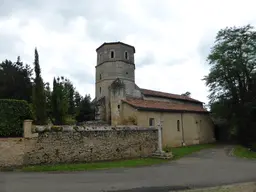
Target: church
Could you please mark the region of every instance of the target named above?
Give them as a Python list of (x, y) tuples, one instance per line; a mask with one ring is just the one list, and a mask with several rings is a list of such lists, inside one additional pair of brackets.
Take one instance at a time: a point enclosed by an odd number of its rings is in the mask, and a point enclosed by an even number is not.
[(198, 144), (205, 143), (209, 143), (214, 141), (214, 126), (208, 112), (203, 106), (202, 102), (188, 96), (162, 92), (142, 88), (135, 84), (135, 47), (121, 42), (104, 43), (96, 49), (97, 57), (95, 88), (96, 120), (104, 121), (113, 126), (124, 125), (133, 125), (147, 127), (154, 127), (161, 123), (163, 132), (163, 146), (177, 146)]

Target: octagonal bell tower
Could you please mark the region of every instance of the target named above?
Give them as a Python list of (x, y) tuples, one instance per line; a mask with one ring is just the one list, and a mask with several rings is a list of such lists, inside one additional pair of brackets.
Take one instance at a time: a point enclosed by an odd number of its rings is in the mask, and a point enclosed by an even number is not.
[[(109, 96), (110, 86), (116, 79), (120, 79), (124, 83), (125, 87), (125, 95), (132, 95), (135, 88), (135, 66), (134, 59), (135, 49), (133, 46), (120, 42), (112, 42), (108, 43), (104, 43), (96, 49), (97, 54), (97, 58), (95, 88), (95, 92), (96, 100), (98, 101), (103, 98), (105, 105), (105, 110), (101, 109), (99, 115), (101, 120), (106, 120), (104, 121), (110, 122), (111, 117), (110, 106), (110, 100)], [(105, 111), (103, 115), (103, 111)]]

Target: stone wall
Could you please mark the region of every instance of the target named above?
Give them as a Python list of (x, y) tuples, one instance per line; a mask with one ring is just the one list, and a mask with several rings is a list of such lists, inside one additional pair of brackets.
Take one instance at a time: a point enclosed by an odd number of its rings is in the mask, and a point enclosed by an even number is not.
[(144, 157), (152, 155), (157, 149), (157, 129), (132, 127), (121, 127), (117, 128), (107, 127), (97, 127), (99, 128), (91, 127), (87, 128), (81, 127), (68, 127), (60, 129), (54, 129), (50, 130), (43, 127), (38, 127), (35, 129), (38, 133), (38, 137), (31, 138), (11, 139), (5, 139), (0, 141), (0, 167), (25, 165), (63, 163), (101, 161)]
[(15, 165), (18, 166), (23, 165), (23, 160), (25, 148), (24, 142), (25, 143), (23, 138), (0, 138), (0, 167), (3, 167)]

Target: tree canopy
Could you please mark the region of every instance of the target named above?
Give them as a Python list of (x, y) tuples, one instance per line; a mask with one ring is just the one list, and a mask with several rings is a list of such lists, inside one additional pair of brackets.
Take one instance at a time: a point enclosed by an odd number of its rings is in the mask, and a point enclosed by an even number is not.
[(226, 119), (234, 129), (236, 129), (238, 138), (240, 142), (245, 143), (250, 142), (256, 138), (255, 117), (252, 113), (255, 113), (255, 104), (256, 96), (255, 91), (256, 83), (255, 85), (256, 56), (256, 33), (253, 27), (249, 25), (241, 27), (229, 27), (222, 29), (218, 32), (214, 46), (212, 48), (207, 60), (211, 67), (210, 72), (204, 79), (207, 85), (210, 89), (210, 96), (209, 94), (211, 109), (216, 116)]
[(8, 99), (25, 100), (29, 102), (31, 102), (32, 83), (31, 80), (32, 70), (29, 65), (24, 65), (20, 58), (21, 57), (18, 57), (16, 62), (13, 62), (9, 60), (6, 60), (1, 63), (0, 64), (0, 99)]

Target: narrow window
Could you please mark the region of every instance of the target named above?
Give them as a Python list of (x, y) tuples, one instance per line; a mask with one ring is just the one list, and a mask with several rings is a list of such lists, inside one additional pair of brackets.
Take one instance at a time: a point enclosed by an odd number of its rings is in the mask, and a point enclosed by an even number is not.
[(154, 118), (150, 118), (149, 121), (149, 126), (154, 126), (155, 125), (154, 120)]
[(118, 109), (120, 109), (120, 105), (118, 105)]
[(126, 50), (125, 55), (125, 59), (128, 59), (128, 52)]
[(128, 75), (128, 72), (125, 73)]
[(99, 61), (102, 61), (102, 53), (100, 53), (99, 56)]
[(100, 81), (102, 79), (102, 75), (100, 73)]
[(101, 93), (101, 86), (99, 92), (100, 90), (100, 95)]
[(111, 58), (114, 58), (114, 51), (111, 51), (111, 56), (110, 54)]
[(180, 129), (180, 122), (181, 121), (177, 120), (177, 130), (179, 133)]

